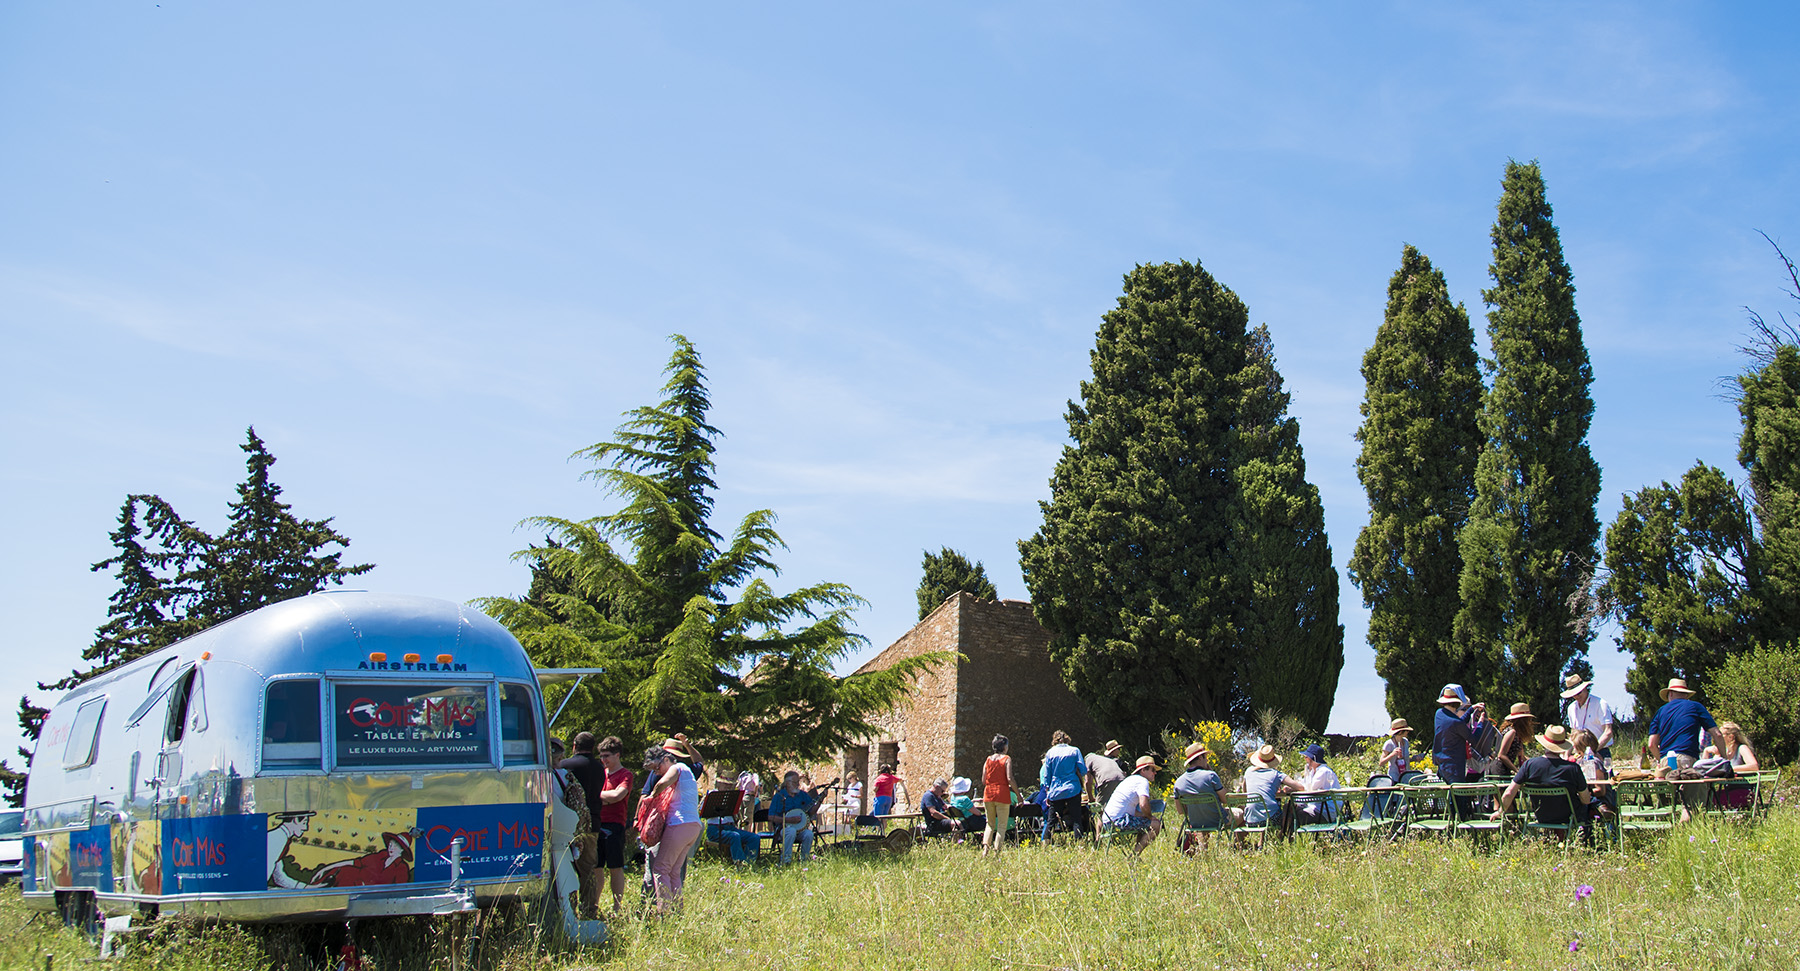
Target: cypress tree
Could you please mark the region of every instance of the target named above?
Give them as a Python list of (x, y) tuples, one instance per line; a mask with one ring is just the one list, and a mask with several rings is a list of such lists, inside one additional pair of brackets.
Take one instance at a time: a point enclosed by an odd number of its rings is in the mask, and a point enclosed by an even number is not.
[(1361, 365), (1366, 388), (1357, 440), (1363, 445), (1356, 466), (1368, 498), (1371, 520), (1359, 535), (1348, 569), (1370, 611), (1368, 639), (1376, 654), (1376, 671), (1386, 680), (1387, 711), (1417, 726), (1429, 725), (1441, 685), (1466, 680), (1454, 648), (1453, 633), (1462, 564), (1457, 537), (1468, 515), (1481, 439), (1478, 418), (1483, 390), (1473, 331), (1465, 308), (1451, 301), (1443, 274), (1409, 244), (1389, 284), (1385, 318)]
[(983, 600), (997, 600), (997, 590), (986, 574), (982, 563), (978, 561), (972, 563), (959, 551), (944, 546), (937, 555), (925, 550), (923, 555), (922, 576), (917, 592), (919, 616), (921, 620), (956, 593), (967, 592)]
[(1343, 662), (1343, 627), (1338, 621), (1338, 577), (1332, 562), (1318, 489), (1307, 480), (1297, 420), (1286, 413), (1290, 399), (1276, 365), (1273, 343), (1266, 325), (1260, 325), (1248, 334), (1244, 401), (1238, 425), (1238, 454), (1234, 474), (1242, 511), (1233, 537), (1242, 576), (1237, 578), (1241, 682), (1248, 706), (1273, 708), (1294, 716), (1320, 734), (1327, 724)]
[(1492, 288), (1484, 290), (1494, 373), (1480, 416), (1484, 447), (1476, 466), (1474, 504), (1460, 538), (1463, 566), (1460, 588), (1463, 606), (1455, 622), (1455, 634), (1468, 674), (1466, 680), (1495, 702), (1526, 700), (1537, 713), (1557, 711), (1559, 674), (1572, 659), (1585, 653), (1591, 633), (1585, 624), (1576, 624), (1571, 599), (1580, 595), (1593, 565), (1599, 527), (1595, 512), (1600, 472), (1586, 441), (1594, 409), (1589, 390), (1593, 377), (1574, 302), (1575, 291), (1537, 164), (1508, 163), (1493, 231)]
[[(1127, 276), (1116, 308), (1104, 314), (1090, 358), (1094, 373), (1066, 414), (1071, 440), (1054, 470), (1039, 532), (1020, 543), (1021, 565), (1037, 618), (1052, 634), (1050, 652), (1067, 682), (1100, 722), (1128, 737), (1159, 739), (1164, 728), (1211, 719), (1245, 724), (1255, 705), (1303, 710), (1323, 724), (1314, 697), (1257, 695), (1290, 684), (1282, 665), (1316, 663), (1314, 633), (1328, 642), (1335, 624), (1335, 572), (1314, 570), (1323, 541), (1309, 510), (1297, 439), (1267, 344), (1254, 348), (1243, 303), (1197, 264), (1182, 262), (1137, 267)], [(1293, 590), (1255, 589), (1283, 564), (1306, 564)]]

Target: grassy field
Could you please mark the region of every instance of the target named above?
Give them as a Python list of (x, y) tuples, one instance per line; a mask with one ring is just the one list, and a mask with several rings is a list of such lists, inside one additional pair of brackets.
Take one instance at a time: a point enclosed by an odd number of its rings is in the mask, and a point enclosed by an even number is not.
[[(530, 911), (483, 934), (479, 965), (499, 969), (658, 968), (852, 969), (953, 968), (1191, 969), (1386, 968), (1764, 969), (1800, 967), (1800, 811), (1785, 807), (1756, 828), (1701, 822), (1622, 854), (1526, 844), (1477, 853), (1465, 842), (1321, 846), (1296, 842), (1249, 853), (1214, 848), (1196, 860), (1177, 855), (1166, 836), (1137, 861), (1126, 851), (1071, 847), (1025, 848), (985, 862), (969, 848), (934, 843), (901, 857), (817, 859), (806, 867), (745, 870), (702, 858), (692, 872), (685, 912), (667, 920), (615, 920), (611, 944), (585, 952), (546, 944), (535, 936)], [(298, 936), (164, 921), (165, 927), (115, 966), (168, 969), (306, 967)], [(73, 969), (95, 953), (91, 942), (43, 917), (27, 917), (13, 888), (0, 893), (0, 964), (42, 969), (47, 952), (57, 968)], [(378, 967), (448, 967), (457, 948), (442, 926), (383, 929), (380, 937), (395, 953)]]

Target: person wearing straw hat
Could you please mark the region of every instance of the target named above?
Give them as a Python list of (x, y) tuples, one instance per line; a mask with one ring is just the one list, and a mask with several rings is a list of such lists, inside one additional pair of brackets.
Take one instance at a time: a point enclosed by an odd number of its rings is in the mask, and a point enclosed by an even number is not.
[(1525, 740), (1536, 735), (1536, 721), (1525, 702), (1512, 704), (1509, 714), (1504, 719), (1505, 729), (1495, 753), (1496, 765), (1493, 770), (1495, 774), (1510, 777), (1515, 774), (1525, 761)]
[(1650, 722), (1648, 729), (1648, 747), (1672, 770), (1690, 769), (1698, 758), (1701, 749), (1700, 740), (1703, 733), (1710, 733), (1714, 743), (1722, 748), (1724, 744), (1713, 717), (1703, 704), (1694, 699), (1695, 692), (1683, 678), (1672, 678), (1660, 694), (1664, 702)]
[(1564, 723), (1572, 735), (1583, 730), (1593, 733), (1598, 742), (1597, 754), (1602, 770), (1610, 770), (1616, 713), (1609, 703), (1591, 693), (1592, 682), (1575, 673), (1564, 678), (1564, 690), (1560, 693), (1564, 703)]
[(1109, 740), (1100, 752), (1087, 753), (1084, 761), (1087, 771), (1084, 781), (1085, 796), (1089, 802), (1108, 803), (1116, 787), (1128, 777), (1117, 758), (1123, 747), (1117, 740)]
[(1262, 825), (1266, 823), (1278, 828), (1286, 821), (1280, 795), (1302, 791), (1301, 783), (1282, 774), (1279, 770), (1281, 758), (1272, 745), (1265, 744), (1249, 756), (1251, 767), (1243, 775), (1244, 790), (1247, 795), (1244, 808), (1232, 807), (1233, 818), (1241, 825)]
[(1433, 758), (1440, 781), (1453, 784), (1471, 781), (1466, 770), (1468, 754), (1473, 741), (1475, 728), (1485, 714), (1485, 703), (1470, 704), (1460, 685), (1447, 684), (1436, 701), (1440, 708), (1434, 717)]
[[(1523, 787), (1563, 788), (1569, 792), (1577, 821), (1585, 824), (1589, 816), (1587, 808), (1593, 799), (1587, 778), (1577, 764), (1567, 759), (1572, 749), (1565, 726), (1552, 725), (1535, 737), (1544, 750), (1542, 754), (1526, 760), (1502, 794), (1500, 805), (1488, 818), (1498, 821), (1510, 812)], [(1542, 801), (1536, 808), (1537, 820), (1542, 823), (1557, 824), (1569, 822), (1569, 807), (1552, 801)]]
[(1154, 756), (1146, 755), (1137, 758), (1132, 774), (1117, 786), (1105, 808), (1104, 821), (1115, 830), (1134, 831), (1138, 834), (1136, 852), (1140, 854), (1161, 831), (1160, 806), (1151, 797), (1151, 783), (1160, 768)]
[(1211, 805), (1191, 804), (1184, 806), (1190, 831), (1188, 844), (1179, 848), (1186, 852), (1191, 852), (1192, 838), (1197, 836), (1201, 850), (1209, 845), (1210, 830), (1219, 827), (1224, 784), (1220, 775), (1209, 767), (1210, 754), (1202, 742), (1196, 741), (1185, 748), (1185, 772), (1174, 782), (1173, 791), (1177, 797), (1196, 796), (1210, 792), (1216, 799)]
[(692, 765), (695, 758), (687, 742), (678, 738), (668, 738), (654, 755), (657, 778), (652, 790), (652, 796), (671, 790), (674, 795), (652, 868), (652, 881), (658, 913), (666, 913), (680, 904), (688, 854), (701, 834), (702, 822), (699, 816), (698, 784)]
[(1377, 769), (1385, 773), (1394, 784), (1399, 785), (1402, 778), (1412, 767), (1413, 756), (1410, 751), (1410, 741), (1412, 730), (1406, 719), (1399, 718), (1392, 720), (1387, 740), (1383, 744), (1382, 751), (1377, 761)]

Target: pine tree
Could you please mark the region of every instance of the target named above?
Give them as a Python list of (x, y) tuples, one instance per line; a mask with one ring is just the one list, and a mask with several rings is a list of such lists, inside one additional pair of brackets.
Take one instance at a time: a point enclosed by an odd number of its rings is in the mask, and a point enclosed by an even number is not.
[(1370, 522), (1359, 535), (1349, 568), (1370, 612), (1368, 639), (1376, 654), (1376, 670), (1387, 682), (1387, 710), (1417, 726), (1430, 725), (1441, 685), (1467, 680), (1455, 653), (1453, 635), (1462, 566), (1458, 537), (1473, 499), (1475, 462), (1482, 446), (1478, 418), (1483, 390), (1472, 328), (1465, 308), (1451, 301), (1444, 277), (1417, 248), (1404, 246), (1400, 267), (1390, 280), (1385, 318), (1361, 366), (1366, 388), (1357, 440), (1363, 444), (1356, 466), (1370, 505)]
[(699, 355), (686, 339), (676, 335), (662, 402), (630, 411), (614, 438), (574, 453), (597, 466), (587, 474), (625, 502), (621, 511), (582, 520), (536, 516), (525, 523), (548, 534), (547, 543), (514, 554), (533, 566), (533, 589), (526, 597), (490, 597), (476, 603), (510, 629), (540, 666), (604, 667), (605, 672), (571, 701), (564, 725), (615, 735), (634, 745), (682, 731), (712, 760), (737, 767), (821, 758), (876, 730), (872, 720), (903, 698), (920, 672), (946, 659), (935, 652), (882, 671), (837, 678), (831, 666), (864, 640), (851, 630), (851, 612), (863, 602), (844, 585), (824, 582), (779, 595), (765, 576), (779, 574), (773, 554), (785, 547), (774, 528), (775, 513), (762, 509), (747, 515), (727, 542), (710, 527), (716, 429), (705, 421), (710, 407)]
[(1606, 594), (1621, 625), (1620, 648), (1634, 657), (1625, 682), (1639, 713), (1653, 712), (1661, 703), (1659, 692), (1671, 677), (1683, 677), (1704, 692), (1708, 676), (1732, 653), (1749, 647), (1759, 606), (1750, 592), (1754, 544), (1749, 513), (1735, 487), (1720, 469), (1698, 462), (1675, 488), (1666, 482), (1625, 496), (1623, 509), (1606, 532)]
[(1589, 390), (1593, 377), (1574, 303), (1574, 288), (1537, 164), (1508, 163), (1493, 231), (1492, 288), (1485, 290), (1494, 378), (1485, 398), (1480, 422), (1485, 444), (1476, 466), (1474, 504), (1460, 540), (1463, 563), (1460, 591), (1463, 603), (1454, 631), (1471, 683), (1489, 699), (1527, 701), (1535, 712), (1557, 710), (1559, 674), (1573, 658), (1584, 654), (1592, 632), (1576, 621), (1571, 599), (1578, 598), (1595, 561), (1599, 470), (1586, 441), (1594, 409)]
[(1273, 343), (1266, 325), (1260, 325), (1248, 334), (1245, 399), (1240, 418), (1235, 478), (1243, 511), (1234, 540), (1242, 570), (1238, 611), (1241, 634), (1241, 678), (1247, 699), (1252, 708), (1273, 708), (1293, 715), (1315, 732), (1325, 731), (1343, 662), (1343, 627), (1338, 621), (1338, 577), (1333, 564), (1318, 490), (1306, 478), (1298, 421), (1286, 413), (1290, 399), (1276, 365)]
[[(39, 691), (64, 691), (180, 639), (264, 605), (312, 593), (374, 568), (372, 564), (340, 566), (341, 552), (321, 556), (316, 553), (328, 545), (346, 546), (349, 541), (329, 527), (330, 520), (300, 520), (279, 500), (282, 490), (268, 476), (275, 459), (251, 428), (246, 446), (248, 476), (238, 487), (239, 501), (230, 504), (230, 523), (225, 533), (216, 539), (183, 518), (166, 502), (156, 495), (129, 495), (120, 511), (118, 528), (109, 535), (116, 553), (91, 567), (92, 571), (112, 570), (120, 586), (109, 599), (109, 615), (81, 658), (92, 663), (55, 682), (37, 684)], [(25, 696), (20, 699), (19, 720), (27, 740), (35, 742), (47, 711)], [(0, 774), (12, 798), (22, 798), (22, 773)], [(19, 754), (29, 763), (33, 752), (22, 747)]]
[(215, 539), (200, 545), (198, 573), (190, 579), (198, 595), (191, 616), (204, 628), (266, 605), (310, 594), (373, 569), (373, 564), (342, 566), (342, 550), (321, 555), (320, 551), (329, 546), (347, 547), (349, 540), (329, 527), (332, 519), (304, 520), (293, 515), (290, 505), (279, 500), (283, 490), (268, 474), (276, 460), (251, 426), (242, 449), (247, 455), (247, 478), (237, 486), (238, 501), (230, 503), (228, 528)]
[[(1037, 618), (1052, 634), (1050, 650), (1066, 681), (1100, 721), (1123, 736), (1159, 739), (1164, 728), (1206, 720), (1247, 722), (1252, 707), (1288, 708), (1325, 721), (1311, 693), (1289, 694), (1289, 673), (1311, 662), (1313, 678), (1336, 675), (1342, 637), (1335, 618), (1336, 578), (1315, 512), (1318, 497), (1305, 482), (1296, 434), (1265, 337), (1253, 343), (1243, 303), (1198, 265), (1185, 262), (1138, 267), (1126, 276), (1118, 307), (1104, 315), (1090, 359), (1094, 373), (1066, 414), (1072, 441), (1056, 465), (1040, 531), (1020, 543), (1021, 564)], [(1297, 570), (1291, 588), (1274, 581), (1283, 568)], [(1329, 646), (1334, 636), (1340, 649), (1334, 664)]]
[(958, 551), (943, 547), (938, 555), (927, 551), (923, 553), (922, 576), (917, 592), (919, 619), (923, 619), (952, 596), (960, 592), (967, 592), (983, 600), (997, 600), (997, 592), (980, 561), (971, 562)]

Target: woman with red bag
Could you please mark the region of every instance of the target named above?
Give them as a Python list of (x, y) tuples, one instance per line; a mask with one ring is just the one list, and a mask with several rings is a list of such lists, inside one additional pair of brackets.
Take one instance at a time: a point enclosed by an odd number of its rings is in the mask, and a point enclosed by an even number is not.
[[(671, 738), (665, 741), (654, 768), (659, 777), (647, 801), (653, 804), (648, 814), (640, 809), (640, 841), (657, 848), (651, 868), (658, 913), (665, 913), (680, 902), (684, 867), (691, 848), (700, 835), (702, 824), (699, 814), (697, 781), (691, 767), (692, 753), (684, 742)], [(660, 833), (655, 831), (660, 820)]]

